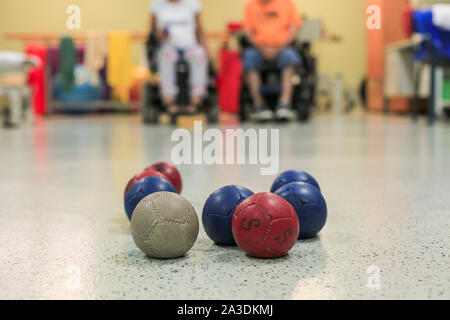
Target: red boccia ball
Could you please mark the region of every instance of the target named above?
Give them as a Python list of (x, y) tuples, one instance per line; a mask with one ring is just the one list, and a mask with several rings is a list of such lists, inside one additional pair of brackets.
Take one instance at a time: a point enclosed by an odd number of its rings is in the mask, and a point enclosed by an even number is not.
[(163, 174), (153, 169), (145, 169), (144, 171), (138, 174), (137, 174), (131, 178), (126, 187), (124, 192), (124, 196), (125, 198), (127, 192), (139, 181), (145, 178), (150, 177), (158, 177), (163, 179), (167, 181), (169, 181), (168, 177), (167, 177)]
[(152, 165), (146, 169), (153, 169), (159, 172), (160, 172), (166, 176), (177, 191), (179, 193), (181, 193), (182, 189), (182, 181), (181, 176), (179, 172), (176, 167), (168, 163), (164, 162), (159, 162)]
[(260, 193), (252, 196), (243, 201), (236, 209), (232, 221), (232, 230), (234, 238), (238, 246), (250, 256), (261, 258), (278, 258), (287, 254), (295, 244), (298, 238), (300, 229), (298, 217), (293, 207), (284, 199), (272, 193)]

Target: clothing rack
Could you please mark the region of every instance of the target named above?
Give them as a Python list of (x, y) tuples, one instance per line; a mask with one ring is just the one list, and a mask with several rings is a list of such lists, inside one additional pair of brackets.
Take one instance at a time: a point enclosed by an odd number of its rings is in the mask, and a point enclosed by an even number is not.
[[(46, 114), (49, 115), (54, 114), (59, 111), (73, 110), (75, 108), (81, 112), (98, 111), (126, 111), (136, 111), (140, 109), (139, 102), (135, 102), (131, 101), (127, 104), (119, 101), (111, 100), (91, 101), (69, 102), (53, 101), (52, 86), (50, 67), (48, 64), (45, 73), (47, 86), (46, 103), (47, 107)], [(9, 40), (21, 41), (25, 44), (35, 42), (42, 43), (49, 48), (57, 46), (62, 36), (67, 35), (72, 37), (76, 45), (81, 45), (85, 43), (90, 33), (94, 33), (98, 37), (104, 36), (107, 39), (109, 32), (105, 31), (93, 31), (60, 33), (52, 32), (8, 32), (3, 34), (4, 39)], [(205, 34), (208, 41), (221, 43), (227, 40), (228, 36), (227, 32), (209, 32)], [(148, 32), (136, 31), (130, 31), (132, 42), (143, 43), (148, 39)]]
[[(6, 40), (18, 40), (26, 43), (31, 42), (59, 43), (60, 38), (64, 35), (63, 33), (47, 32), (39, 32), (35, 33), (29, 32), (9, 32), (2, 34)], [(109, 32), (101, 31), (92, 31), (90, 32), (85, 32), (67, 33), (72, 37), (76, 43), (83, 43), (88, 39), (88, 34), (92, 32), (99, 36), (104, 35), (102, 36), (107, 37)], [(207, 40), (220, 42), (224, 41), (228, 38), (228, 34), (225, 32), (207, 32), (206, 35)], [(130, 33), (133, 41), (140, 42), (145, 42), (148, 36), (148, 32), (132, 31), (128, 33)]]

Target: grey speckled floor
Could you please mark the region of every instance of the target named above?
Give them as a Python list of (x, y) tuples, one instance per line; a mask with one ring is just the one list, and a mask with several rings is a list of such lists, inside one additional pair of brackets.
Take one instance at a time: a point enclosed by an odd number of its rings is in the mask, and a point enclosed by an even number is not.
[[(127, 299), (206, 298), (221, 299), (295, 299), (318, 298), (344, 299), (367, 298), (427, 298), (450, 299), (449, 233), (450, 229), (450, 125), (441, 123), (432, 128), (421, 122), (415, 124), (406, 118), (389, 118), (374, 115), (337, 118), (322, 115), (307, 125), (289, 125), (281, 129), (281, 169), (300, 168), (310, 172), (320, 181), (329, 209), (329, 219), (319, 238), (299, 243), (288, 257), (278, 260), (265, 261), (248, 258), (240, 250), (213, 246), (202, 228), (196, 245), (186, 258), (162, 262), (145, 258), (135, 246), (129, 232), (129, 225), (122, 208), (123, 187), (130, 175), (152, 162), (169, 158), (172, 144), (169, 140), (172, 127), (144, 128), (137, 117), (110, 117), (62, 118), (40, 121), (36, 126), (10, 131), (0, 130), (0, 298)], [(274, 177), (259, 176), (259, 166), (181, 166), (185, 186), (184, 193), (200, 214), (205, 200), (212, 191), (224, 185), (238, 183), (257, 191), (267, 191)]]

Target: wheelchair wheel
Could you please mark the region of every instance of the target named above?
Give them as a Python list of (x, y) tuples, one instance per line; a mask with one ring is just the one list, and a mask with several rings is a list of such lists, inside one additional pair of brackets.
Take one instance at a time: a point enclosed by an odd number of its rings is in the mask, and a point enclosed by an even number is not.
[(294, 104), (298, 114), (298, 120), (301, 122), (307, 122), (310, 118), (310, 113), (311, 106), (310, 99), (307, 98), (308, 92), (306, 91), (298, 90), (295, 95), (295, 100)]
[(249, 116), (251, 113), (250, 107), (251, 103), (250, 93), (249, 93), (248, 89), (244, 84), (241, 89), (240, 98), (240, 103), (239, 112), (240, 120), (241, 122), (245, 122), (249, 120)]
[(215, 93), (210, 93), (209, 97), (208, 97), (206, 106), (207, 108), (207, 118), (209, 123), (217, 123), (219, 119), (219, 109), (217, 97)]
[(154, 90), (152, 83), (146, 82), (143, 87), (141, 97), (141, 109), (143, 122), (146, 124), (157, 124), (159, 119), (160, 112), (158, 108), (155, 104), (155, 98), (152, 93)]
[(307, 122), (310, 118), (310, 114), (309, 107), (305, 106), (300, 106), (302, 107), (298, 108), (298, 120), (301, 122)]
[(148, 108), (145, 110), (143, 110), (143, 122), (146, 124), (157, 124), (159, 119), (159, 112), (157, 109), (153, 108)]

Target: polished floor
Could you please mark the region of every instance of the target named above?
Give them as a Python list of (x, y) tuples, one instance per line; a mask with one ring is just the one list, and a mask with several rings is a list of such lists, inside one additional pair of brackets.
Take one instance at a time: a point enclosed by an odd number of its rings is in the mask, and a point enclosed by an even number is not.
[[(320, 183), (329, 208), (327, 225), (317, 238), (298, 243), (288, 256), (277, 260), (261, 260), (250, 258), (238, 249), (217, 247), (208, 238), (202, 228), (195, 246), (184, 259), (160, 261), (146, 258), (134, 245), (123, 208), (123, 189), (130, 176), (152, 162), (170, 159), (172, 126), (143, 127), (137, 117), (119, 116), (38, 119), (36, 125), (12, 130), (0, 130), (0, 299), (254, 299), (450, 299), (450, 125), (442, 122), (430, 128), (425, 122), (412, 123), (408, 118), (358, 115), (338, 117), (324, 114), (305, 125), (292, 124), (280, 128), (280, 169), (303, 169), (313, 174)], [(230, 184), (241, 184), (257, 192), (269, 190), (274, 177), (260, 175), (259, 165), (231, 166), (184, 165), (180, 167), (184, 181), (184, 196), (192, 202), (199, 216), (207, 196), (219, 187)]]

